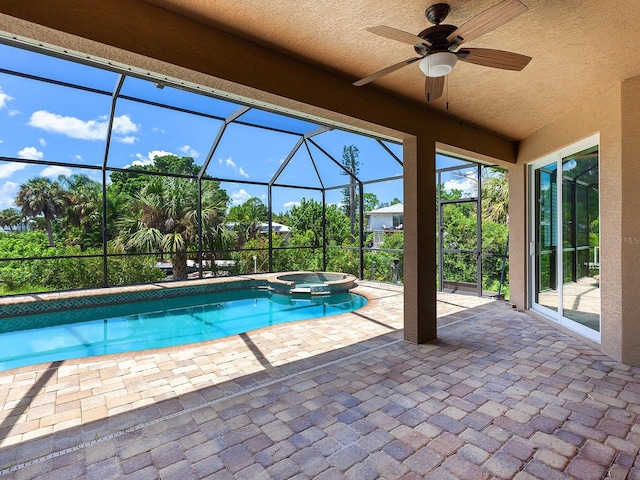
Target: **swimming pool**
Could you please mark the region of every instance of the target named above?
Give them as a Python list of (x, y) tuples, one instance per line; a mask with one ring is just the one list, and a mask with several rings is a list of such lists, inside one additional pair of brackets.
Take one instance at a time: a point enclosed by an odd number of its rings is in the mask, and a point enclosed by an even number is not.
[[(318, 296), (299, 296), (285, 295), (262, 289), (245, 289), (147, 301), (21, 316), (19, 322), (0, 322), (0, 371), (22, 366), (68, 359), (151, 349), (199, 342), (237, 334), (276, 324), (335, 315), (355, 310), (365, 305), (365, 297), (347, 292)], [(17, 324), (28, 327), (21, 330)]]

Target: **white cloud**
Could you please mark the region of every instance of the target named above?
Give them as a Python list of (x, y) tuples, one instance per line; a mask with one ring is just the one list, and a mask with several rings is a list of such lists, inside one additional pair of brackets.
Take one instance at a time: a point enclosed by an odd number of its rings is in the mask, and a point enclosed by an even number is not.
[(138, 139), (137, 137), (133, 136), (125, 136), (121, 137), (114, 137), (115, 141), (116, 141), (120, 143), (131, 144), (135, 143)]
[(83, 157), (82, 156), (78, 154), (79, 155), (75, 155), (74, 158), (79, 161), (82, 161), (83, 159)]
[(185, 145), (183, 146), (178, 148), (178, 151), (187, 156), (194, 158), (194, 159), (199, 157), (199, 152), (194, 149), (190, 146), (189, 145)]
[(0, 88), (0, 109), (7, 107), (8, 102), (10, 102), (14, 98), (4, 92), (3, 91), (1, 87)]
[(238, 205), (243, 203), (248, 200), (251, 196), (246, 190), (242, 189), (240, 189), (230, 195), (231, 199), (231, 203), (234, 205)]
[(152, 132), (156, 132), (165, 133), (165, 130), (159, 127), (154, 127), (153, 129), (152, 127)]
[[(158, 156), (175, 155), (174, 153), (161, 150), (155, 150), (148, 152), (146, 156), (140, 153), (136, 154), (137, 160), (133, 161), (132, 164), (134, 166), (143, 166), (153, 164), (155, 157)], [(127, 169), (130, 165), (125, 166)]]
[(233, 161), (231, 157), (230, 157), (225, 160), (224, 161), (221, 157), (219, 160), (219, 165), (224, 165), (231, 168), (236, 171), (242, 176), (248, 179), (250, 175), (241, 167), (237, 167), (237, 164)]
[(12, 176), (16, 172), (24, 169), (27, 165), (23, 163), (14, 163), (4, 163), (0, 164), (0, 178), (8, 178)]
[(472, 178), (465, 178), (463, 179), (458, 178), (456, 179), (451, 179), (444, 182), (444, 187), (448, 192), (455, 189), (467, 193), (472, 193), (477, 187), (476, 181)]
[(19, 189), (19, 184), (15, 182), (6, 181), (0, 188), (0, 209), (3, 209), (12, 207), (14, 203), (14, 200)]
[(43, 152), (38, 151), (36, 147), (26, 147), (18, 152), (18, 157), (22, 159), (26, 159), (39, 160), (43, 159)]
[(300, 202), (296, 201), (291, 201), (283, 204), (283, 207), (288, 208), (290, 208), (294, 206), (299, 206), (300, 204)]
[(70, 176), (74, 172), (70, 168), (61, 166), (49, 166), (42, 170), (40, 174), (41, 176), (48, 177), (55, 179), (60, 175)]
[[(126, 135), (132, 133), (138, 132), (138, 126), (132, 121), (128, 115), (122, 115), (118, 117), (114, 117), (113, 124), (113, 133), (119, 135)], [(106, 117), (100, 117), (103, 118), (106, 120)]]
[[(90, 120), (86, 121), (74, 117), (58, 115), (45, 110), (41, 110), (33, 113), (28, 123), (29, 125), (49, 132), (62, 134), (72, 138), (87, 140), (102, 140), (106, 139), (108, 123), (106, 117), (101, 117), (97, 120)], [(115, 117), (113, 121), (113, 133), (116, 140), (120, 140), (124, 136), (134, 133), (138, 130), (138, 126), (132, 122), (128, 115), (122, 115), (119, 117)]]
[(20, 114), (20, 111), (18, 110), (12, 109), (8, 111), (9, 116), (15, 116)]
[(45, 145), (46, 147), (47, 143), (45, 139), (44, 138), (40, 138), (39, 140), (39, 144), (44, 147)]

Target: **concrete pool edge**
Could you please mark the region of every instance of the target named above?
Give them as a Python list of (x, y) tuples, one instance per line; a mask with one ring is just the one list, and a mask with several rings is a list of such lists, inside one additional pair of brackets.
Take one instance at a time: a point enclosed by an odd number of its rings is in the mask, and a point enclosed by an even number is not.
[[(380, 299), (355, 284), (350, 293), (364, 297), (367, 302), (361, 307), (352, 311), (329, 316), (310, 319), (303, 319), (259, 328), (243, 334), (236, 334), (221, 338), (205, 340), (199, 342), (141, 350), (117, 353), (110, 353), (92, 356), (72, 358), (53, 362), (46, 362), (33, 364), (0, 371), (0, 379), (4, 375), (19, 375), (25, 373), (39, 373), (58, 369), (62, 366), (72, 369), (102, 365), (106, 363), (131, 360), (138, 358), (147, 358), (157, 356), (171, 356), (187, 349), (206, 350), (208, 346), (222, 345), (226, 342), (234, 343), (237, 339), (250, 334), (268, 335), (270, 331), (276, 331), (281, 328), (297, 328), (296, 325), (311, 322), (323, 322), (329, 319), (347, 318), (354, 314), (361, 318), (369, 319), (369, 312), (375, 309)], [(387, 333), (392, 334), (400, 332), (400, 328), (390, 328)], [(190, 285), (194, 280), (179, 283)], [(264, 277), (265, 273), (257, 275)]]
[(0, 298), (0, 320), (24, 315), (126, 303), (170, 298), (174, 297), (252, 288), (266, 288), (279, 293), (301, 293), (291, 291), (291, 282), (280, 281), (277, 277), (285, 275), (316, 275), (320, 274), (339, 275), (344, 278), (336, 281), (329, 280), (325, 289), (307, 292), (313, 294), (337, 293), (350, 290), (355, 287), (356, 276), (334, 272), (293, 272), (257, 274), (242, 276), (195, 279), (185, 281), (154, 283), (142, 285), (84, 289), (54, 292), (15, 295)]
[[(314, 295), (344, 292), (349, 291), (354, 288), (357, 278), (353, 275), (345, 273), (323, 271), (319, 272), (303, 271), (292, 271), (288, 272), (278, 272), (267, 279), (272, 289), (277, 292), (289, 294), (294, 293), (307, 293)], [(300, 284), (306, 286), (300, 288)]]

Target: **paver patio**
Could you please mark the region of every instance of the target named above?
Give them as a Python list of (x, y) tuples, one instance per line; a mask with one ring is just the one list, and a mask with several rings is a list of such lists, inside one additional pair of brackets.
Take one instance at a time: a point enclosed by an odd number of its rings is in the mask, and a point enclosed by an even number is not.
[(382, 478), (485, 479), (496, 478), (539, 479), (574, 478), (582, 480), (640, 478), (640, 462), (636, 461), (640, 443), (640, 369), (618, 364), (579, 340), (510, 307), (507, 303), (470, 296), (439, 294), (439, 341), (422, 346), (402, 341), (402, 287), (361, 281), (357, 290), (371, 298), (366, 308), (336, 317), (280, 325), (224, 339), (167, 349), (59, 362), (0, 373), (0, 477), (21, 479), (36, 478), (122, 478), (367, 479)]

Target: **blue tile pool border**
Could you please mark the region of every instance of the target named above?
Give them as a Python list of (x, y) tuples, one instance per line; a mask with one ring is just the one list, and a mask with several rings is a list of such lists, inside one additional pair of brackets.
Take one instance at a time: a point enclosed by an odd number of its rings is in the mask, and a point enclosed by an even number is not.
[(60, 311), (143, 301), (148, 301), (194, 295), (198, 295), (240, 289), (269, 288), (269, 281), (260, 279), (239, 279), (222, 282), (216, 282), (187, 286), (165, 286), (148, 289), (140, 289), (111, 293), (104, 293), (104, 290), (96, 291), (86, 290), (84, 295), (76, 295), (65, 298), (39, 299), (0, 304), (0, 319), (6, 319), (19, 316)]

